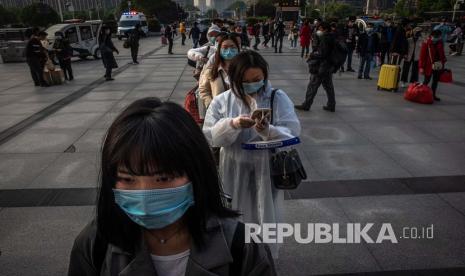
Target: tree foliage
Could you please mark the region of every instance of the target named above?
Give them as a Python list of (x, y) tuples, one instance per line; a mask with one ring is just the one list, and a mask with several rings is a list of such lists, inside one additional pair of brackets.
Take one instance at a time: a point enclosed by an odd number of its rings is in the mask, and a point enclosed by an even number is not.
[(34, 3), (23, 8), (20, 14), (21, 21), (26, 25), (30, 26), (39, 27), (47, 27), (50, 25), (55, 24), (60, 22), (60, 17), (56, 11), (52, 9), (49, 5), (42, 3)]
[(18, 23), (18, 18), (16, 14), (13, 10), (4, 8), (1, 4), (0, 6), (0, 26), (5, 26), (5, 25)]
[[(351, 5), (344, 3), (334, 2), (332, 2), (326, 5), (326, 18), (330, 18), (329, 17), (333, 18), (344, 19), (350, 16), (356, 15), (356, 11), (355, 10)], [(320, 8), (320, 11), (324, 10)]]
[(273, 4), (273, 0), (258, 0), (255, 6), (251, 5), (248, 10), (247, 13), (248, 16), (253, 16), (254, 14), (254, 7), (255, 9), (255, 16), (275, 17), (276, 13), (276, 8)]

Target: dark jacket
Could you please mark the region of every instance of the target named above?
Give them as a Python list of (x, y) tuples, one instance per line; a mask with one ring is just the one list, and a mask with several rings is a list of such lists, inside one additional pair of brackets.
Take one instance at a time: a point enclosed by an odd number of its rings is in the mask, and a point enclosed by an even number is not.
[(201, 33), (200, 29), (196, 26), (195, 26), (193, 27), (192, 27), (189, 33), (189, 38), (195, 39), (199, 39), (200, 37), (200, 33)]
[(385, 26), (380, 28), (381, 37), (380, 40), (380, 44), (381, 50), (389, 50), (393, 40), (396, 32), (396, 28), (392, 26)]
[[(359, 35), (359, 38), (357, 46), (357, 52), (362, 56), (364, 56), (368, 54), (373, 55), (379, 52), (379, 38), (377, 34), (373, 32), (371, 35), (366, 34), (368, 33), (363, 33)], [(369, 47), (370, 38), (372, 40), (371, 42), (371, 46)]]
[(353, 24), (350, 28), (348, 25), (345, 26), (343, 31), (343, 35), (345, 39), (345, 44), (346, 44), (348, 48), (354, 49), (356, 44), (356, 39), (359, 34), (359, 31), (357, 25)]
[(69, 43), (70, 42), (66, 39), (59, 39), (61, 40), (56, 40), (53, 46), (53, 49), (55, 49), (57, 58), (62, 61), (63, 60), (70, 60), (73, 54), (73, 50)]
[(334, 34), (328, 32), (321, 35), (323, 36), (318, 37), (319, 43), (318, 50), (310, 55), (310, 59), (319, 61), (318, 64), (318, 74), (326, 74), (334, 72), (334, 66), (331, 62), (330, 56), (332, 55), (336, 42)]
[(170, 25), (167, 25), (165, 28), (164, 36), (168, 39), (173, 39), (174, 35), (172, 28)]
[(278, 24), (277, 22), (274, 30), (274, 33), (276, 37), (284, 37), (285, 35), (285, 26), (283, 22), (278, 22)]
[(117, 52), (118, 51), (114, 45), (111, 39), (111, 35), (101, 34), (99, 38), (100, 39), (99, 44), (99, 48), (101, 52), (102, 57), (102, 61), (106, 69), (107, 68), (117, 68), (118, 66), (114, 57), (113, 52)]
[(129, 39), (128, 37), (131, 47), (139, 47), (139, 43), (140, 39), (143, 35), (144, 34), (141, 30), (133, 29), (129, 34)]
[(405, 30), (401, 27), (400, 27), (396, 30), (390, 49), (390, 53), (397, 53), (401, 56), (403, 56), (407, 55), (408, 51), (408, 43)]
[(39, 39), (35, 37), (32, 37), (28, 42), (25, 49), (26, 57), (27, 60), (34, 60), (42, 62), (45, 62), (47, 58), (46, 50)]
[[(71, 254), (70, 263), (68, 273), (69, 276), (88, 276), (92, 275), (113, 276), (119, 275), (124, 276), (136, 275), (137, 276), (156, 276), (157, 274), (147, 247), (142, 239), (141, 243), (136, 249), (134, 253), (129, 253), (114, 245), (109, 244), (99, 274), (95, 268), (95, 261), (93, 258), (94, 247), (96, 239), (96, 224), (93, 222), (86, 226), (76, 239)], [(229, 275), (230, 264), (234, 262), (231, 252), (231, 246), (235, 230), (237, 225), (237, 221), (233, 219), (219, 219), (215, 217), (207, 221), (207, 232), (204, 236), (206, 248), (200, 249), (192, 243), (185, 276), (200, 276)], [(240, 275), (262, 276), (276, 275), (276, 273), (269, 249), (263, 244), (245, 243), (243, 249), (242, 258), (242, 266)]]

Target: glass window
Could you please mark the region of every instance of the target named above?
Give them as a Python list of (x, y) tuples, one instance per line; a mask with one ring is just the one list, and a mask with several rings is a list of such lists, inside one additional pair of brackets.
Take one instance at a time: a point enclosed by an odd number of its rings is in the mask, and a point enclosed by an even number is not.
[(91, 26), (79, 26), (80, 34), (82, 42), (83, 41), (87, 40), (92, 39), (92, 35)]
[(98, 35), (98, 31), (100, 24), (92, 24), (92, 30), (94, 37), (97, 37)]
[(78, 38), (76, 28), (73, 26), (65, 31), (65, 36), (69, 41), (71, 43), (76, 43), (78, 42)]
[(119, 24), (120, 27), (131, 27), (135, 26), (135, 25), (140, 23), (140, 21), (138, 20), (123, 20), (125, 21), (120, 21)]

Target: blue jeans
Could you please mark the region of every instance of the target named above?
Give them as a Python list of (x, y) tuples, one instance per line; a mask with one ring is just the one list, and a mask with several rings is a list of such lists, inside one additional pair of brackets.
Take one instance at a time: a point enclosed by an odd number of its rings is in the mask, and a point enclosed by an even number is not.
[(370, 77), (369, 75), (370, 73), (371, 63), (373, 59), (373, 55), (371, 54), (365, 54), (365, 55), (361, 57), (361, 59), (358, 73), (358, 77), (362, 77), (362, 73), (364, 78), (368, 78)]
[(193, 48), (197, 48), (199, 43), (199, 38), (195, 38), (191, 39), (193, 40)]

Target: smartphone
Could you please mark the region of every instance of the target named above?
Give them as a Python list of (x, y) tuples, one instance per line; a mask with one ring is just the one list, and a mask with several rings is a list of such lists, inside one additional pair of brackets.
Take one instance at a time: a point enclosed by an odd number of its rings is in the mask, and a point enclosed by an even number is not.
[(263, 122), (265, 120), (268, 122), (270, 122), (271, 118), (271, 109), (269, 108), (259, 108), (255, 110), (254, 110), (251, 117), (254, 120), (259, 122)]

